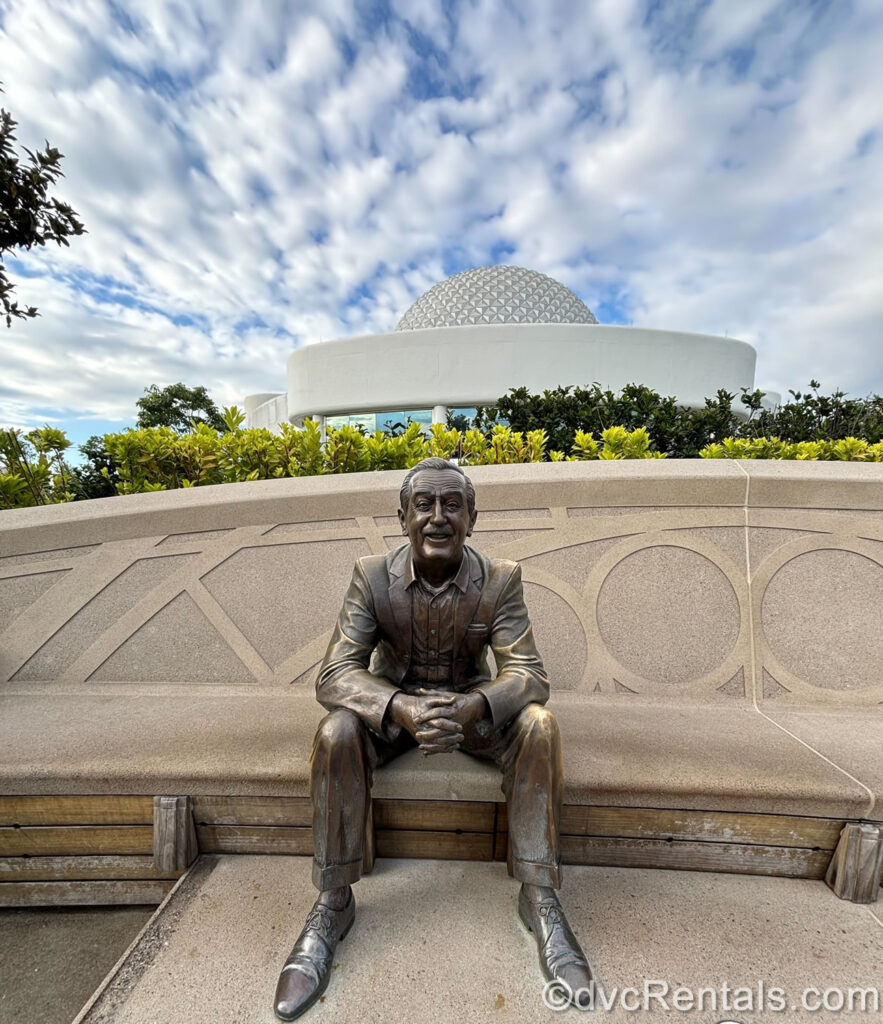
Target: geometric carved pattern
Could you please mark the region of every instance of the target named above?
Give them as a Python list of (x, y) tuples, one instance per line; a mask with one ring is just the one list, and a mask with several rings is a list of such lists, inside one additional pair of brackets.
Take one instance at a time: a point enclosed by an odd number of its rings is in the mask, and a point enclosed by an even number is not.
[(23, 612), (50, 588), (58, 582), (65, 573), (65, 569), (53, 572), (39, 573), (0, 580), (0, 633), (4, 632)]
[(265, 661), (273, 668), (330, 628), (336, 619), (356, 558), (371, 553), (363, 539), (244, 547), (202, 578), (202, 583)]
[(625, 557), (607, 575), (598, 598), (597, 610), (599, 629), (606, 646), (619, 662), (641, 677), (663, 683), (681, 683), (707, 675), (724, 662), (738, 640), (740, 619), (738, 603), (732, 585), (721, 570), (709, 559), (696, 552), (671, 545), (641, 548)]
[(844, 690), (867, 687), (880, 682), (883, 672), (883, 566), (865, 555), (837, 549), (807, 551), (795, 556), (779, 568), (768, 584), (763, 598), (762, 619), (765, 636), (778, 661), (796, 675), (814, 685), (825, 689)]
[(785, 694), (790, 692), (787, 688), (781, 685), (770, 673), (765, 667), (762, 671), (762, 694), (765, 700), (776, 699), (781, 694)]
[(549, 572), (578, 591), (582, 591), (590, 572), (603, 554), (623, 540), (624, 536), (616, 536), (563, 548), (532, 556), (523, 560), (524, 566), (537, 567)]
[(744, 668), (740, 667), (737, 673), (729, 680), (717, 688), (717, 692), (723, 693), (732, 696), (741, 698), (746, 696)]
[(157, 558), (137, 560), (92, 598), (28, 660), (14, 678), (18, 680), (53, 679), (71, 665), (82, 652), (121, 616), (168, 576), (179, 569), (193, 557), (188, 553)]
[(596, 324), (597, 320), (581, 300), (561, 283), (546, 275), (520, 267), (498, 265), (472, 269), (454, 275), (433, 286), (412, 304), (397, 325), (396, 331), (453, 326), (501, 323), (565, 323)]
[(89, 678), (95, 680), (138, 682), (248, 683), (254, 680), (246, 667), (232, 652), (224, 639), (187, 593), (181, 593), (157, 613), (121, 645)]
[[(565, 698), (668, 703), (683, 699), (749, 705), (756, 701), (781, 710), (812, 703), (865, 708), (883, 703), (883, 651), (878, 609), (883, 605), (883, 518), (876, 511), (761, 507), (649, 505), (658, 492), (647, 489), (648, 505), (582, 507), (573, 488), (565, 506), (538, 507), (543, 491), (532, 485), (515, 495), (516, 506), (498, 511), (480, 509), (472, 544), (485, 554), (519, 560), (535, 636), (554, 690)], [(202, 693), (271, 687), (309, 691), (333, 627), (355, 558), (403, 543), (393, 515), (338, 516), (335, 480), (327, 502), (317, 502), (315, 520), (291, 524), (298, 507), (289, 505), (276, 521), (209, 529), (199, 506), (176, 518), (177, 532), (97, 545), (73, 523), (68, 547), (28, 552), (0, 561), (0, 681), (6, 693), (48, 692), (76, 685), (98, 695), (111, 686), (144, 686), (173, 695), (199, 683)]]
[(529, 609), (535, 637), (541, 638), (541, 650), (546, 670), (557, 692), (578, 690), (585, 673), (587, 653), (585, 638), (577, 614), (563, 598), (552, 590), (528, 581), (524, 585), (524, 596)]

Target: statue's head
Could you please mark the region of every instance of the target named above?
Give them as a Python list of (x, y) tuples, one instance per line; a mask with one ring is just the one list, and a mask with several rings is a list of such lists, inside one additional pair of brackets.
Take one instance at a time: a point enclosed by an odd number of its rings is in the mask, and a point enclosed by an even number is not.
[(410, 540), (414, 562), (418, 570), (436, 575), (447, 570), (453, 571), (459, 566), (466, 540), (471, 535), (477, 517), (474, 487), (461, 468), (441, 458), (428, 458), (415, 465), (405, 476), (400, 493), (400, 506), (398, 513), (403, 532)]

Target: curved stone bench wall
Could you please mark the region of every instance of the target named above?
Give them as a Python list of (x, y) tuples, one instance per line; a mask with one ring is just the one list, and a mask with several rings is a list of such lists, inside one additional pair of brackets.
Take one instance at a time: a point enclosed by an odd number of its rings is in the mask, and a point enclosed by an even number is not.
[[(883, 819), (883, 629), (883, 465), (665, 461), (474, 468), (480, 514), (473, 542), (482, 551), (519, 560), (538, 641), (548, 666), (564, 748), (565, 791), (561, 827), (564, 862), (824, 877), (845, 824)], [(356, 557), (401, 543), (395, 509), (402, 472), (236, 484), (0, 513), (0, 905), (141, 902), (160, 899), (197, 850), (205, 853), (312, 853), (309, 750), (321, 711), (311, 687)], [(414, 750), (377, 775), (373, 834), (379, 856), (498, 860), (506, 858), (509, 828), (496, 770), (462, 754), (424, 759)]]
[[(521, 561), (528, 603), (556, 697), (669, 703), (685, 700), (760, 707), (821, 706), (868, 708), (883, 703), (883, 466), (858, 464), (671, 461), (474, 467), (480, 515), (471, 544), (487, 554)], [(310, 690), (356, 556), (385, 551), (403, 541), (395, 514), (401, 472), (273, 481), (167, 492), (0, 513), (0, 685), (4, 694), (133, 691), (243, 694), (257, 689)]]

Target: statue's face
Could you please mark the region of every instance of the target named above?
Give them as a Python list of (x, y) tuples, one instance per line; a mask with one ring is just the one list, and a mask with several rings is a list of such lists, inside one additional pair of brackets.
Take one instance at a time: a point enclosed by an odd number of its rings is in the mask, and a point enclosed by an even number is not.
[(454, 470), (420, 470), (412, 479), (410, 498), (407, 510), (399, 510), (400, 522), (411, 543), (415, 565), (435, 574), (449, 569), (453, 571), (459, 566), (467, 537), (471, 535), (477, 512), (469, 512), (464, 477)]

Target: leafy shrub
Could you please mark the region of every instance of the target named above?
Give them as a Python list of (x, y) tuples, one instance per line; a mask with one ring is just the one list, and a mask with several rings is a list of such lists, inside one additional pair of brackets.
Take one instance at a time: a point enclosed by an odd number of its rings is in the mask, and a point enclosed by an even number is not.
[[(748, 420), (735, 416), (732, 406), (734, 396), (722, 390), (701, 409), (689, 410), (641, 385), (630, 385), (617, 395), (594, 384), (590, 389), (563, 387), (535, 396), (520, 388), (476, 415), (477, 426), (459, 430), (451, 424), (434, 424), (426, 435), (418, 423), (368, 435), (350, 426), (329, 430), (324, 444), (318, 422), (306, 420), (302, 430), (283, 422), (277, 432), (243, 426), (245, 417), (235, 406), (223, 411), (220, 429), (192, 419), (187, 433), (168, 426), (146, 427), (90, 438), (82, 447), (88, 465), (71, 469), (62, 458), (70, 443), (61, 431), (48, 427), (23, 435), (19, 430), (0, 430), (0, 509), (114, 494), (127, 494), (213, 484), (378, 470), (405, 470), (429, 455), (458, 460), (464, 466), (522, 463), (678, 457), (865, 461), (883, 461), (883, 397), (847, 401), (841, 391), (822, 397), (814, 380), (807, 395), (791, 392), (793, 400), (774, 413), (761, 409), (761, 392), (742, 392)], [(779, 424), (783, 430), (761, 429)], [(845, 434), (847, 426), (862, 428)]]
[(697, 457), (703, 448), (724, 438), (777, 437), (787, 442), (865, 438), (872, 444), (883, 439), (883, 397), (876, 395), (863, 399), (847, 399), (841, 390), (821, 396), (819, 382), (811, 381), (807, 392), (790, 391), (791, 400), (772, 411), (762, 407), (763, 392), (743, 389), (738, 403), (745, 407), (742, 416), (734, 411), (735, 394), (721, 389), (698, 410), (681, 406), (673, 396), (664, 396), (642, 385), (630, 384), (617, 393), (594, 384), (589, 387), (560, 387), (532, 395), (526, 388), (512, 389), (495, 403), (479, 411), (480, 426), (486, 431), (502, 421), (517, 431), (545, 429), (550, 449), (566, 451), (577, 431), (600, 433), (614, 424), (631, 430), (644, 426), (653, 438), (655, 449), (674, 458)]
[(865, 440), (851, 437), (835, 440), (806, 441), (790, 443), (776, 437), (727, 439), (722, 442), (710, 444), (699, 452), (702, 458), (807, 460), (820, 461), (858, 461), (883, 462), (883, 441), (872, 444)]
[[(463, 432), (437, 423), (426, 436), (418, 423), (412, 423), (402, 432), (391, 436), (378, 431), (368, 436), (352, 426), (329, 429), (323, 446), (318, 422), (307, 420), (302, 431), (283, 423), (278, 434), (265, 429), (242, 429), (242, 415), (234, 408), (224, 413), (227, 430), (221, 434), (202, 423), (194, 424), (190, 433), (181, 435), (169, 427), (134, 429), (105, 436), (104, 442), (118, 474), (117, 493), (126, 494), (219, 483), (311, 475), (406, 469), (430, 455), (457, 459), (463, 466), (542, 462), (547, 454), (546, 434), (542, 429), (522, 433), (502, 424), (494, 426), (487, 436), (476, 428)], [(662, 457), (650, 449), (650, 434), (642, 428), (632, 431), (614, 426), (603, 432), (600, 444), (588, 435), (579, 435), (567, 456), (557, 451), (548, 454), (554, 460), (610, 459)]]
[(47, 426), (24, 434), (18, 429), (0, 429), (0, 508), (30, 507), (71, 501), (82, 494), (77, 493), (76, 476), (64, 460), (63, 453), (72, 444), (61, 430)]

